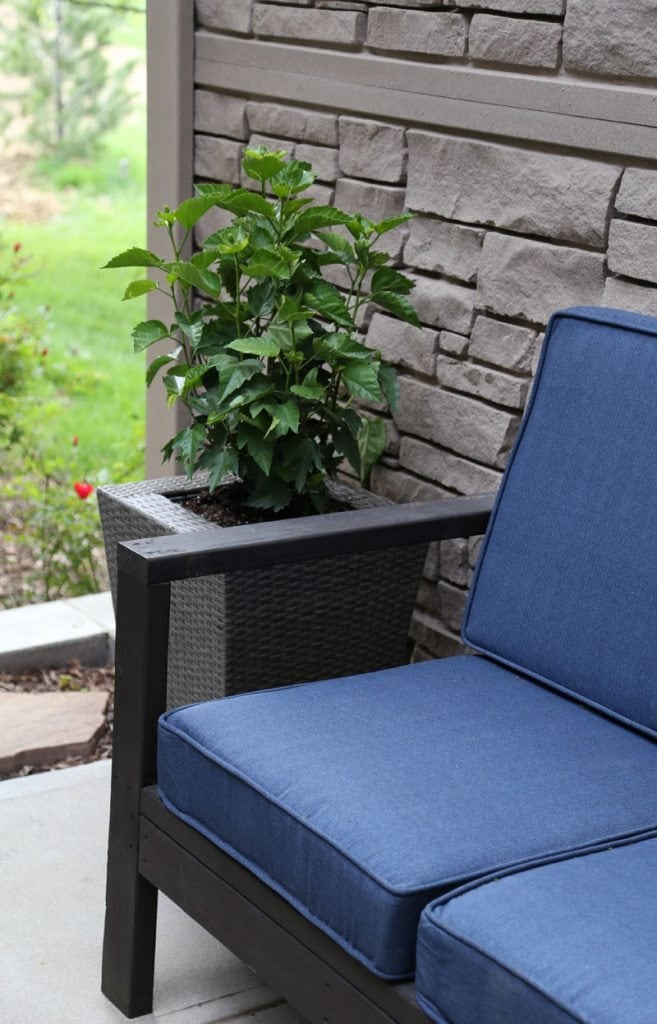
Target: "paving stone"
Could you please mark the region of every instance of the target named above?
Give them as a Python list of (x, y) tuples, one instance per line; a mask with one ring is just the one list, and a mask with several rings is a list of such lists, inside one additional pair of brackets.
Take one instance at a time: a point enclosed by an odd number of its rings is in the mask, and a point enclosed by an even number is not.
[(478, 280), (477, 305), (483, 310), (504, 316), (521, 318), (534, 323), (546, 324), (551, 314), (559, 308), (578, 305), (596, 305), (600, 303), (604, 286), (604, 255), (562, 246), (555, 246), (520, 238), (489, 233), (484, 243), (481, 269)]
[(250, 34), (252, 27), (253, 0), (196, 0), (196, 16), (199, 25), (207, 28), (242, 34)]
[(305, 142), (332, 147), (338, 145), (338, 120), (336, 115), (280, 105), (275, 103), (255, 102), (247, 102), (247, 116), (251, 132), (269, 132), (276, 136), (282, 136)]
[(229, 184), (240, 184), (240, 179), (242, 146), (238, 142), (201, 134), (195, 134), (194, 171), (195, 176)]
[(366, 18), (364, 14), (350, 11), (314, 10), (305, 11), (293, 6), (272, 6), (257, 3), (254, 12), (254, 31), (257, 36), (301, 43), (325, 43), (335, 47), (354, 47), (364, 40), (366, 29)]
[(558, 16), (564, 13), (566, 6), (566, 0), (447, 0), (456, 6), (474, 9), (479, 9), (483, 8), (496, 11), (502, 11), (517, 14), (548, 15)]
[(476, 280), (484, 237), (483, 231), (445, 221), (422, 217), (415, 217), (409, 224), (409, 236), (404, 249), (404, 262), (415, 268), (443, 274), (471, 284)]
[(406, 163), (405, 132), (403, 128), (370, 120), (346, 117), (341, 117), (339, 123), (340, 147), (340, 166), (344, 175), (393, 183), (399, 182), (405, 177)]
[[(489, 466), (503, 467), (514, 438), (519, 418), (508, 412), (491, 407), (474, 398), (445, 391), (434, 386), (407, 378), (400, 378), (400, 403), (394, 419), (402, 434), (409, 433), (434, 442), (457, 453)], [(404, 439), (402, 439), (402, 453), (404, 448)]]
[(432, 12), (391, 10), (384, 7), (376, 7), (370, 11), (367, 41), (371, 48), (381, 50), (423, 54), (447, 57), (459, 57), (465, 53), (467, 37), (467, 21), (465, 17), (455, 12)]
[(241, 98), (231, 96), (206, 89), (196, 89), (194, 95), (194, 129), (200, 132), (225, 136), (241, 140), (248, 138), (248, 127), (246, 117), (246, 101)]
[(555, 23), (485, 14), (475, 14), (471, 24), (469, 38), (469, 53), (473, 60), (550, 69), (558, 67), (562, 29), (560, 24)]
[(465, 495), (470, 495), (497, 490), (501, 479), (501, 473), (496, 470), (476, 464), (412, 437), (404, 436), (401, 440), (399, 457), (401, 467), (426, 477), (449, 489)]
[(83, 756), (92, 752), (105, 723), (104, 714), (109, 694), (101, 692), (59, 692), (21, 693), (1, 692), (0, 697), (0, 775), (18, 770), (25, 765), (48, 765), (69, 756)]
[(645, 314), (651, 316), (657, 316), (657, 289), (637, 284), (618, 278), (608, 278), (605, 285), (603, 299), (601, 304), (608, 307), (617, 308)]
[(608, 255), (608, 265), (610, 270), (626, 276), (657, 284), (657, 225), (652, 225), (620, 220), (615, 220), (611, 222)]
[(338, 153), (337, 149), (305, 143), (295, 145), (295, 159), (311, 163), (318, 180), (324, 182), (335, 182), (339, 174)]
[(634, 216), (657, 221), (657, 171), (629, 168), (624, 173), (616, 203), (616, 208), (619, 212)]
[(436, 375), (440, 385), (461, 392), (471, 394), (516, 410), (523, 410), (529, 387), (529, 381), (500, 371), (438, 355)]
[(538, 346), (538, 336), (536, 331), (516, 325), (506, 323), (484, 316), (478, 316), (473, 329), (468, 350), (472, 358), (520, 372), (531, 372)]
[(622, 4), (614, 0), (568, 0), (564, 32), (564, 63), (566, 70), (610, 76), (657, 78), (657, 11), (654, 0), (623, 0)]
[(621, 173), (621, 168), (574, 157), (537, 152), (503, 145), (412, 130), (407, 133), (409, 157), (407, 206), (414, 211), (432, 213), (448, 219), (495, 226), (520, 232), (603, 247), (606, 242), (608, 216), (614, 192)]
[(367, 344), (374, 349), (378, 349), (386, 360), (395, 365), (415, 371), (425, 376), (433, 376), (435, 372), (437, 342), (438, 336), (435, 330), (415, 327), (375, 311), (371, 320), (367, 336)]
[(431, 278), (418, 275), (410, 275), (415, 282), (415, 287), (410, 297), (421, 322), (427, 325), (443, 328), (462, 334), (468, 333), (472, 320), (476, 293), (475, 289), (466, 287), (441, 278)]

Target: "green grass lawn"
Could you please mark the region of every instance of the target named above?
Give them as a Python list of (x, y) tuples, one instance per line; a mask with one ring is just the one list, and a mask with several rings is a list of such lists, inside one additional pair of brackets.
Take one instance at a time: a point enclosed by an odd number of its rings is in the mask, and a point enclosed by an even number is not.
[[(44, 159), (36, 164), (31, 179), (39, 189), (57, 193), (62, 211), (45, 223), (24, 223), (12, 219), (0, 226), (0, 235), (6, 243), (21, 242), (25, 253), (31, 257), (30, 277), (16, 289), (16, 304), (21, 311), (29, 314), (42, 307), (48, 308), (47, 362), (56, 369), (58, 384), (38, 412), (39, 441), (47, 452), (75, 455), (77, 475), (84, 474), (93, 484), (121, 478), (135, 479), (143, 475), (144, 418), (145, 412), (144, 357), (133, 355), (130, 334), (134, 324), (145, 317), (145, 300), (120, 301), (125, 285), (139, 273), (129, 270), (102, 271), (100, 267), (122, 249), (145, 243), (145, 179), (146, 175), (145, 110), (143, 94), (118, 130), (109, 135), (102, 152), (94, 161), (70, 161), (61, 165)], [(143, 43), (144, 19), (134, 16), (124, 25), (119, 42), (137, 54)], [(75, 453), (71, 452), (71, 438), (79, 438)]]

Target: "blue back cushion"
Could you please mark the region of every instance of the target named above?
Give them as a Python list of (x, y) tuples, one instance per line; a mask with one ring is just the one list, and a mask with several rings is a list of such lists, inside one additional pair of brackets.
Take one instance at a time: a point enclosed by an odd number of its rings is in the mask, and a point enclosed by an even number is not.
[(530, 402), (491, 519), (471, 592), (463, 629), (463, 639), (470, 647), (651, 732), (657, 734), (657, 320), (616, 310), (583, 308), (556, 313), (549, 326)]

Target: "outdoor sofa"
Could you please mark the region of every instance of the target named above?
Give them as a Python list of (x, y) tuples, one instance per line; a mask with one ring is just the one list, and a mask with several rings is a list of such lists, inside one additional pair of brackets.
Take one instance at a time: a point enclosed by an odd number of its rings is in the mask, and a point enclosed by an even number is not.
[[(549, 326), (529, 406), (498, 495), (380, 509), (125, 544), (120, 546), (116, 715), (103, 980), (104, 992), (130, 1017), (151, 1009), (157, 890), (162, 890), (245, 961), (314, 1024), (418, 1024), (428, 1018), (447, 1024), (656, 1024), (657, 1012), (657, 320), (622, 312), (584, 308), (557, 313)], [(170, 584), (182, 578), (479, 534), (490, 517), (463, 624), (463, 640), (475, 654), (247, 694), (166, 711), (167, 620)]]

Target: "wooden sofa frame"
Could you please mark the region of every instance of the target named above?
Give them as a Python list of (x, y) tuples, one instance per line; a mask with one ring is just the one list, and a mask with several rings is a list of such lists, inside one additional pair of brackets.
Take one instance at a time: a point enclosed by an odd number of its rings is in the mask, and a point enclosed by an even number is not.
[(415, 1003), (413, 983), (391, 984), (377, 978), (255, 876), (166, 809), (159, 798), (156, 783), (157, 721), (166, 706), (167, 658), (171, 583), (177, 580), (469, 536), (484, 533), (495, 496), (487, 495), (410, 505), (384, 507), (180, 536), (141, 540), (119, 545), (117, 618), (116, 697), (102, 991), (126, 1016), (133, 1017), (152, 1012), (157, 895), (159, 889), (232, 951), (313, 1024), (426, 1024), (427, 1018)]

